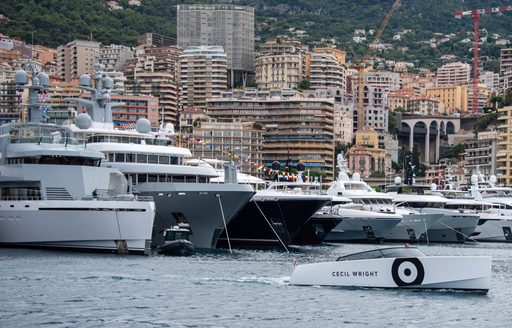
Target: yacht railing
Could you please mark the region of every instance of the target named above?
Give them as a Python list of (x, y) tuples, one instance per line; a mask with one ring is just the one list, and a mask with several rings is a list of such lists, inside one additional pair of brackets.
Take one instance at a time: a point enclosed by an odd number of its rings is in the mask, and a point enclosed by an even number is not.
[[(102, 201), (134, 201), (145, 202), (154, 201), (154, 198), (151, 196), (142, 196), (138, 195), (126, 194), (127, 195), (107, 196), (102, 196), (98, 197), (90, 196), (78, 197), (74, 197), (67, 199), (59, 199), (59, 201), (76, 200), (80, 200), (91, 201), (95, 200)], [(36, 201), (49, 200), (40, 196), (3, 196), (0, 199), (2, 201)]]
[(63, 145), (64, 147), (71, 146), (84, 148), (86, 147), (86, 143), (84, 139), (73, 138), (67, 137), (43, 136), (34, 136), (30, 137), (20, 136), (10, 136), (10, 144), (36, 144), (40, 145), (42, 144)]

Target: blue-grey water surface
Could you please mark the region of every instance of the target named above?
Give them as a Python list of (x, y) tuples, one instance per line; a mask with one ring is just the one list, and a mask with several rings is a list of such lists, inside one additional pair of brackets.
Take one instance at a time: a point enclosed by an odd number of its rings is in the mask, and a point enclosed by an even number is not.
[(237, 250), (231, 255), (228, 251), (200, 252), (190, 257), (127, 256), (19, 249), (0, 249), (0, 327), (231, 327), (302, 327), (383, 326), (416, 327), (424, 326), (455, 327), (503, 327), (512, 325), (512, 244), (441, 245), (419, 246), (427, 255), (493, 255), (492, 289), (485, 295), (462, 292), (369, 289), (348, 289), (324, 287), (306, 287), (288, 286), (284, 280), (291, 274), (293, 257), (300, 263), (331, 260), (342, 254), (375, 248), (371, 245), (344, 244), (313, 247), (303, 247), (293, 252)]

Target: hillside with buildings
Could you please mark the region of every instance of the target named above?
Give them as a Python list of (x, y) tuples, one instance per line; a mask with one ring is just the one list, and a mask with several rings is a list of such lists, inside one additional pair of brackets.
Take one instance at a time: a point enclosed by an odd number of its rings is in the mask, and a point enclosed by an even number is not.
[[(0, 3), (0, 13), (4, 17), (0, 22), (0, 29), (3, 33), (26, 41), (53, 47), (75, 39), (91, 39), (107, 44), (115, 43), (130, 46), (136, 45), (137, 36), (148, 31), (176, 37), (176, 5), (183, 2), (174, 0), (128, 0), (115, 1), (93, 0), (72, 1), (36, 0), (27, 1), (5, 0)], [(369, 0), (365, 1), (350, 0), (346, 1), (286, 1), (241, 0), (227, 2), (255, 7), (256, 46), (270, 38), (280, 35), (296, 36), (305, 44), (312, 46), (333, 44), (343, 49), (353, 48), (356, 54), (361, 55), (372, 39), (373, 32), (378, 28), (384, 14), (394, 1)], [(409, 0), (403, 2), (391, 19), (378, 47), (383, 59), (412, 62), (420, 66), (439, 67), (442, 63), (441, 56), (455, 56), (460, 60), (470, 59), (472, 20), (468, 18), (459, 20), (454, 18), (454, 11), (506, 5), (508, 1), (487, 1), (483, 4), (478, 1), (444, 1), (441, 5), (431, 1)], [(511, 40), (512, 20), (506, 13), (503, 19), (495, 16), (481, 17), (482, 32), (481, 55), (492, 61), (499, 57), (499, 48)], [(222, 3), (227, 1), (188, 1), (185, 3)], [(496, 67), (496, 63), (489, 63), (489, 67)]]
[[(240, 6), (248, 1), (232, 1), (237, 5), (175, 5), (175, 1), (146, 0), (136, 1), (18, 1), (8, 0), (0, 3), (0, 119), (4, 121), (22, 121), (26, 119), (24, 95), (17, 90), (13, 82), (15, 71), (29, 65), (49, 75), (52, 85), (48, 97), (44, 97), (45, 120), (56, 123), (71, 122), (82, 109), (68, 98), (88, 97), (77, 89), (80, 76), (99, 70), (112, 79), (111, 99), (125, 104), (113, 113), (115, 124), (129, 128), (140, 117), (148, 118), (153, 128), (171, 122), (176, 128), (176, 143), (191, 149), (194, 156), (237, 160), (243, 172), (265, 175), (276, 160), (288, 176), (301, 163), (313, 174), (332, 180), (335, 172), (335, 156), (344, 150), (350, 170), (366, 178), (383, 179), (404, 169), (404, 163), (411, 160), (415, 174), (431, 182), (439, 169), (450, 165), (459, 170), (462, 182), (478, 167), (484, 174), (495, 173), (504, 182), (512, 182), (511, 167), (503, 164), (511, 157), (510, 146), (501, 139), (512, 134), (507, 118), (512, 114), (512, 50), (509, 44), (512, 11), (482, 17), (480, 26), (478, 78), (474, 79), (472, 20), (469, 16), (457, 21), (452, 14), (459, 7), (479, 6), (477, 1), (452, 1), (443, 8), (434, 8), (431, 2), (407, 1), (394, 13), (381, 39), (375, 43), (364, 70), (353, 58), (366, 52), (391, 1), (354, 1), (316, 2), (314, 7), (305, 1), (254, 1), (254, 7)], [(490, 0), (489, 5), (501, 4)]]

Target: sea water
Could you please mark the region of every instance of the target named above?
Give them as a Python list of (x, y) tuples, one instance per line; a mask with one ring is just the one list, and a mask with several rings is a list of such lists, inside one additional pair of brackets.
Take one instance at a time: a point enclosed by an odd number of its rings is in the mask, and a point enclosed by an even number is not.
[(293, 269), (293, 262), (305, 263), (332, 260), (343, 254), (372, 249), (382, 246), (351, 244), (338, 244), (296, 248), (290, 253), (279, 251), (234, 250), (233, 255), (226, 251), (198, 252), (191, 257), (128, 256), (19, 249), (0, 249), (0, 327), (275, 327), (423, 327), (427, 326), (450, 327), (504, 327), (512, 325), (512, 244), (498, 243), (418, 246), (426, 255), (492, 255), (492, 287), (487, 295), (462, 292), (289, 286), (286, 282)]

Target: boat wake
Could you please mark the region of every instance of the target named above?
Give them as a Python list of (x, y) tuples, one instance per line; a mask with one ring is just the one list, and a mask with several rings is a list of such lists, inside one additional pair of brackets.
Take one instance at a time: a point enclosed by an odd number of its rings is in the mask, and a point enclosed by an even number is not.
[(244, 283), (252, 284), (275, 285), (287, 285), (289, 281), (290, 277), (289, 276), (281, 277), (260, 277), (252, 276), (250, 277), (242, 277), (238, 279), (220, 278), (203, 278), (202, 281), (220, 281), (229, 282)]

